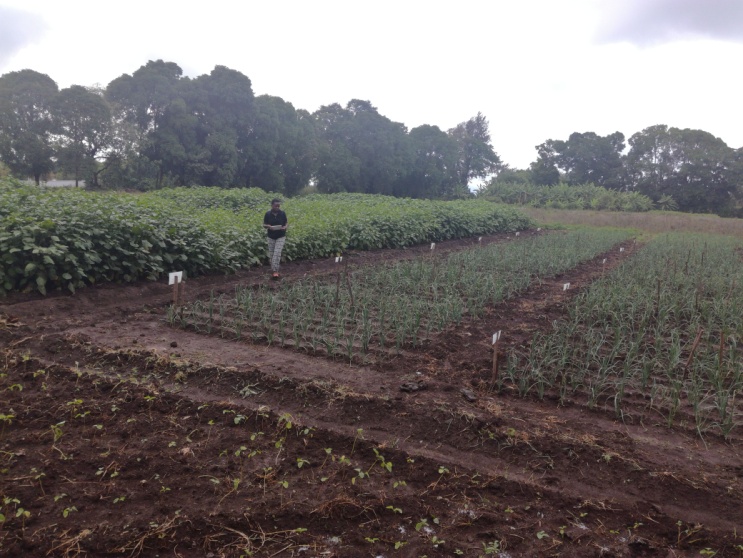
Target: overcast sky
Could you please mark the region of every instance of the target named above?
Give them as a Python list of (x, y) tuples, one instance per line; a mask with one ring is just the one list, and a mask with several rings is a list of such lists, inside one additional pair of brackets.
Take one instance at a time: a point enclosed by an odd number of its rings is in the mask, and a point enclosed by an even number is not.
[(28, 68), (50, 75), (60, 86), (106, 84), (119, 75), (132, 72), (152, 58), (176, 62), (191, 77), (210, 72), (216, 64), (239, 70), (251, 79), (255, 93), (276, 95), (309, 112), (332, 102), (346, 103), (353, 98), (369, 100), (383, 115), (412, 127), (431, 123), (445, 130), (481, 111), (489, 119), (493, 145), (505, 163), (522, 169), (537, 157), (534, 147), (548, 139), (566, 139), (573, 132), (624, 133), (626, 137), (654, 124), (707, 130), (734, 148), (743, 147), (743, 0), (450, 0), (446, 1), (260, 0), (192, 2), (161, 0), (110, 2), (71, 0), (0, 0), (0, 74)]

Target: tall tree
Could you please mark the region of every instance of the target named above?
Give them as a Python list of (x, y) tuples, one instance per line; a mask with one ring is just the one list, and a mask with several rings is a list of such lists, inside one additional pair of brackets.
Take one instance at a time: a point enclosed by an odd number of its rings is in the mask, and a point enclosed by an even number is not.
[(53, 169), (53, 148), (51, 144), (51, 136), (52, 122), (50, 106), (58, 91), (57, 84), (48, 76), (32, 70), (25, 69), (0, 76), (0, 159), (19, 177), (32, 176), (38, 185), (42, 176)]
[(307, 111), (296, 111), (292, 105), (279, 97), (265, 95), (255, 98), (255, 113), (245, 153), (244, 178), (240, 181), (246, 185), (260, 187), (267, 190), (292, 195), (308, 184), (315, 170), (314, 163), (317, 151), (314, 122)]
[(458, 180), (457, 168), (459, 151), (456, 141), (436, 126), (423, 125), (410, 130), (409, 139), (413, 155), (411, 164), (408, 171), (401, 177), (394, 190), (394, 195), (418, 198), (453, 198), (465, 194)]
[(483, 179), (498, 172), (502, 166), (501, 160), (492, 147), (488, 120), (479, 111), (477, 115), (449, 130), (448, 134), (457, 142), (459, 153), (457, 168), (457, 174), (460, 185), (467, 188), (472, 180)]
[(628, 173), (632, 180), (634, 188), (656, 200), (664, 196), (672, 196), (678, 203), (679, 209), (686, 211), (729, 214), (739, 202), (735, 151), (730, 148), (720, 139), (703, 130), (669, 128), (664, 125), (655, 125), (635, 134), (629, 140), (631, 148), (627, 156)]
[(536, 148), (539, 154), (538, 162), (540, 171), (547, 171), (549, 166), (553, 165), (563, 171), (568, 184), (578, 184), (591, 183), (608, 188), (621, 189), (624, 184), (624, 173), (622, 155), (625, 146), (623, 133), (617, 132), (603, 137), (591, 132), (582, 133), (574, 132), (567, 141), (550, 139)]
[(112, 139), (112, 115), (110, 107), (103, 97), (102, 92), (93, 90), (78, 85), (74, 85), (60, 91), (52, 103), (53, 128), (57, 139), (57, 157), (60, 164), (73, 172), (77, 187), (84, 169), (90, 175), (95, 171), (96, 157), (107, 149)]
[[(160, 128), (166, 120), (172, 123), (174, 119), (174, 114), (168, 114), (168, 110), (177, 99), (182, 99), (182, 89), (180, 85), (182, 70), (176, 63), (158, 60), (148, 62), (131, 75), (125, 74), (111, 81), (106, 88), (106, 98), (116, 107), (118, 114), (117, 118), (123, 122), (132, 125), (137, 134), (135, 151), (140, 154), (137, 164), (138, 174), (137, 178), (141, 181), (152, 181), (156, 187), (161, 187), (168, 171), (168, 164), (180, 158), (185, 148), (177, 140), (182, 134), (166, 131), (159, 135)], [(182, 107), (175, 107), (176, 114), (182, 111)]]
[(384, 194), (392, 194), (396, 184), (407, 171), (412, 160), (412, 154), (405, 126), (380, 115), (375, 107), (368, 101), (353, 99), (343, 108), (337, 104), (322, 107), (313, 114), (321, 141), (318, 153), (318, 166), (316, 175), (318, 190), (326, 192), (346, 191)]
[(217, 65), (209, 74), (205, 74), (188, 83), (184, 94), (190, 111), (198, 120), (197, 138), (203, 168), (198, 183), (205, 185), (218, 185), (227, 187), (237, 185), (241, 171), (241, 166), (245, 164), (254, 120), (254, 95), (250, 79), (239, 71)]

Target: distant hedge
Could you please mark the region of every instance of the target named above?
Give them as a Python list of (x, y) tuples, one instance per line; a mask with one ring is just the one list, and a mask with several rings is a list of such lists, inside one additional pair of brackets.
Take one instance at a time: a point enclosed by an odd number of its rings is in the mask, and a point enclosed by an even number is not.
[(500, 203), (522, 205), (544, 208), (573, 209), (591, 209), (596, 210), (641, 212), (653, 210), (653, 201), (647, 196), (634, 192), (624, 192), (608, 189), (591, 184), (577, 185), (560, 184), (552, 186), (544, 186), (525, 183), (491, 183), (480, 192), (478, 197)]

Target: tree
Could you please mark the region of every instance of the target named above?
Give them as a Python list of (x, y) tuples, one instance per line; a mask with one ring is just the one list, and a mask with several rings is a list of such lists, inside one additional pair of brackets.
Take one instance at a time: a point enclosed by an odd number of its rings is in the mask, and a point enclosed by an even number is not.
[(560, 173), (555, 164), (548, 158), (540, 155), (537, 160), (531, 163), (529, 170), (532, 182), (537, 185), (551, 186), (559, 183), (561, 178)]
[(412, 161), (412, 155), (405, 126), (379, 114), (369, 101), (354, 99), (349, 102), (345, 109), (337, 104), (321, 107), (314, 115), (321, 143), (318, 153), (317, 188), (323, 192), (346, 191), (393, 195), (395, 186), (408, 170)]
[(479, 111), (477, 115), (449, 130), (448, 134), (458, 143), (457, 177), (460, 185), (467, 188), (472, 180), (482, 179), (499, 171), (502, 164), (500, 158), (495, 152), (490, 142), (489, 124), (485, 116)]
[(93, 175), (96, 165), (96, 157), (104, 151), (111, 143), (112, 121), (111, 109), (99, 91), (94, 91), (78, 85), (74, 85), (66, 89), (61, 90), (52, 103), (51, 107), (54, 131), (57, 138), (57, 157), (61, 167), (70, 169), (75, 177), (76, 187), (84, 169)]
[(53, 149), (51, 143), (51, 133), (52, 123), (50, 106), (58, 91), (56, 83), (48, 76), (32, 70), (25, 69), (0, 76), (0, 159), (19, 177), (32, 176), (38, 185), (42, 176), (53, 169)]
[(418, 198), (450, 198), (459, 197), (464, 193), (458, 181), (457, 168), (459, 151), (456, 141), (436, 126), (423, 125), (411, 130), (409, 134), (409, 141), (412, 153), (412, 161), (408, 171), (399, 180), (394, 190), (394, 195)]
[(564, 171), (567, 183), (572, 185), (579, 184), (592, 183), (606, 188), (621, 189), (624, 184), (622, 153), (625, 147), (623, 134), (618, 132), (602, 137), (592, 132), (580, 133), (574, 132), (567, 141), (550, 139), (536, 148), (539, 155), (536, 170), (541, 174), (540, 178), (548, 180), (554, 179), (554, 173), (549, 170), (550, 165)]
[(631, 148), (627, 156), (628, 174), (631, 178), (633, 187), (657, 201), (666, 196), (672, 197), (678, 204), (679, 210), (697, 212), (713, 212), (727, 215), (732, 213), (739, 202), (737, 155), (722, 140), (703, 130), (669, 128), (664, 125), (655, 125), (635, 134), (629, 140)]
[(296, 111), (292, 105), (279, 97), (265, 95), (255, 98), (255, 112), (245, 153), (244, 178), (240, 181), (249, 186), (255, 186), (289, 195), (295, 194), (308, 184), (314, 173), (317, 153), (317, 145), (314, 122), (307, 111)]
[[(183, 134), (165, 130), (161, 137), (157, 134), (166, 119), (172, 124), (175, 115), (166, 112), (177, 99), (182, 99), (182, 89), (180, 85), (182, 70), (176, 63), (159, 60), (148, 62), (131, 75), (125, 74), (108, 83), (105, 94), (106, 98), (116, 108), (118, 120), (131, 125), (136, 132), (136, 143), (133, 147), (140, 157), (136, 179), (140, 181), (153, 181), (156, 188), (160, 187), (165, 179), (167, 162), (178, 160), (184, 148), (175, 141)], [(174, 109), (179, 116), (183, 115), (183, 106)]]
[(196, 181), (204, 185), (218, 185), (228, 187), (238, 184), (242, 168), (247, 163), (249, 145), (254, 123), (254, 95), (250, 79), (239, 71), (218, 65), (208, 74), (201, 75), (192, 81), (184, 83), (184, 95), (189, 111), (197, 120), (196, 140), (200, 158), (201, 172)]

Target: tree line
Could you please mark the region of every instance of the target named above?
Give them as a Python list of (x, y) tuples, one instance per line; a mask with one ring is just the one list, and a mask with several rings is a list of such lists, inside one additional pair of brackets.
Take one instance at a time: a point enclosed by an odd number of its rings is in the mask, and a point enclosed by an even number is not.
[(273, 95), (254, 96), (249, 77), (221, 65), (195, 79), (184, 76), (178, 64), (157, 59), (116, 78), (103, 88), (76, 85), (60, 90), (51, 77), (29, 69), (0, 75), (0, 160), (14, 175), (39, 180), (53, 171), (86, 183), (88, 187), (142, 189), (195, 185), (230, 187), (257, 187), (292, 196), (311, 184), (320, 192), (362, 192), (421, 198), (452, 198), (469, 196), (472, 182), (489, 178), (493, 183), (595, 185), (649, 196), (658, 207), (743, 216), (743, 148), (734, 150), (708, 132), (657, 125), (638, 132), (626, 140), (620, 131), (603, 137), (592, 132), (574, 133), (566, 140), (549, 139), (536, 147), (537, 157), (528, 169), (514, 169), (503, 163), (491, 144), (488, 120), (481, 113), (447, 131), (426, 124), (411, 129), (380, 114), (369, 101), (353, 99), (344, 106), (334, 102), (311, 113)]
[(502, 162), (491, 146), (487, 119), (481, 113), (445, 132), (435, 126), (425, 125), (410, 129), (381, 115), (369, 101), (353, 99), (345, 106), (330, 103), (311, 114), (274, 95), (254, 95), (249, 77), (221, 65), (209, 73), (190, 79), (176, 63), (156, 60), (111, 81), (105, 88), (88, 88), (76, 85), (60, 90), (49, 76), (28, 69), (0, 76), (0, 159), (15, 175), (39, 179), (54, 170), (98, 188), (153, 188), (195, 185), (231, 187), (257, 187), (291, 196), (311, 184), (321, 192), (355, 192), (414, 197), (451, 198), (469, 196), (468, 183), (498, 172)]
[(548, 140), (536, 147), (538, 156), (528, 169), (505, 169), (492, 180), (492, 184), (518, 183), (550, 186), (560, 183), (571, 185), (593, 184), (609, 189), (644, 194), (654, 201), (657, 208), (693, 212), (710, 212), (722, 215), (743, 217), (743, 148), (735, 149), (729, 147), (720, 139), (705, 131), (654, 125), (632, 135), (627, 142), (621, 132), (600, 136), (592, 132), (571, 134), (567, 140)]

